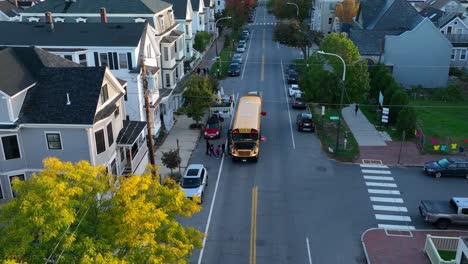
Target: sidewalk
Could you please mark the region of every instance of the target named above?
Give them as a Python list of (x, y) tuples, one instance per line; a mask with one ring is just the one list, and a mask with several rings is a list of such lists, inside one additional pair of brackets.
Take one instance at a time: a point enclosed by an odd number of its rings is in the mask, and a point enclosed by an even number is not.
[(347, 124), (356, 139), (360, 149), (360, 157), (358, 162), (362, 162), (362, 160), (380, 160), (383, 164), (388, 165), (417, 166), (421, 166), (426, 162), (443, 158), (443, 155), (422, 155), (415, 143), (411, 142), (392, 141), (390, 137), (387, 133), (377, 131), (373, 125), (369, 122), (364, 114), (359, 109), (356, 115), (355, 113), (355, 103), (343, 108), (342, 115), (344, 120)]
[(376, 228), (366, 230), (362, 235), (361, 239), (368, 263), (371, 264), (379, 264), (383, 263), (388, 264), (431, 264), (427, 256), (424, 252), (424, 247), (427, 233), (428, 234), (435, 236), (457, 237), (464, 236), (468, 236), (468, 231), (451, 231), (429, 230), (403, 231), (387, 230)]
[[(189, 128), (190, 124), (195, 123), (193, 120), (185, 115), (173, 115), (176, 120), (172, 128), (169, 132), (162, 145), (156, 148), (155, 153), (155, 159), (156, 165), (160, 167), (159, 173), (163, 178), (170, 174), (170, 170), (163, 165), (161, 160), (162, 152), (166, 152), (172, 149), (177, 149), (177, 139), (179, 142), (179, 154), (181, 158), (181, 172), (183, 173), (188, 165), (193, 151), (196, 147), (201, 134), (200, 130), (191, 129)], [(215, 61), (214, 59), (216, 54), (214, 41), (204, 56), (199, 65), (194, 68), (210, 68)], [(230, 32), (226, 29), (221, 36), (216, 40), (218, 43), (218, 51), (220, 51), (224, 45), (224, 36)], [(178, 172), (178, 169), (173, 170)]]

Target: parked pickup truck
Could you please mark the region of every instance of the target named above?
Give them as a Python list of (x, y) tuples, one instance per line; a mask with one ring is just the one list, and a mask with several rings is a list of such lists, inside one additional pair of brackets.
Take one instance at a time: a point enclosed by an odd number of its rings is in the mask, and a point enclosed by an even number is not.
[(425, 221), (435, 224), (436, 227), (440, 229), (446, 229), (451, 224), (468, 224), (468, 198), (457, 197), (453, 197), (449, 202), (445, 201), (423, 200), (419, 207), (420, 214), (423, 216)]

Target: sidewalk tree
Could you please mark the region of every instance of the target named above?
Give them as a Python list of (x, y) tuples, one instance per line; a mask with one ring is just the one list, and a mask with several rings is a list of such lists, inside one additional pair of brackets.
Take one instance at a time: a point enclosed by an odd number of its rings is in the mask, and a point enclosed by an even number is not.
[(307, 63), (309, 66), (305, 68), (305, 72), (299, 82), (300, 87), (304, 92), (304, 97), (305, 101), (313, 101), (328, 104), (336, 103), (339, 99), (340, 93), (340, 89), (336, 89), (340, 84), (340, 79), (336, 78), (335, 74), (332, 72), (324, 69), (324, 62), (322, 58), (315, 53), (309, 58)]
[(393, 77), (390, 71), (386, 65), (379, 63), (377, 64), (372, 66), (369, 71), (370, 77), (370, 93), (372, 97), (378, 98), (380, 92), (384, 93), (386, 89), (391, 83), (393, 81)]
[(337, 3), (335, 9), (335, 13), (338, 18), (339, 18), (339, 22), (344, 23), (351, 23), (356, 15), (359, 8), (359, 2), (356, 0), (344, 0), (344, 1)]
[(211, 36), (208, 32), (204, 31), (199, 31), (195, 36), (193, 47), (195, 49), (200, 52), (201, 52), (205, 51), (207, 44), (210, 42)]
[(173, 149), (166, 152), (162, 152), (162, 155), (161, 160), (164, 166), (165, 166), (170, 169), (171, 173), (172, 176), (173, 174), (173, 169), (175, 169), (180, 165), (181, 161), (181, 159), (177, 150)]
[(296, 20), (288, 20), (290, 21), (285, 21), (275, 26), (273, 34), (273, 40), (277, 41), (290, 47), (296, 47), (301, 49), (305, 61), (309, 57), (308, 52), (309, 48), (311, 48), (314, 43), (318, 45), (323, 38), (323, 33), (316, 31), (311, 30)]
[(399, 116), (400, 112), (409, 102), (409, 98), (407, 94), (404, 90), (400, 88), (392, 95), (390, 102), (390, 113), (389, 120), (390, 124), (395, 124)]
[(188, 217), (201, 210), (199, 205), (185, 197), (176, 184), (171, 187), (161, 186), (158, 181), (153, 179), (149, 170), (139, 177), (117, 177), (107, 173), (104, 166), (93, 167), (86, 160), (76, 163), (62, 162), (55, 158), (44, 159), (44, 169), (27, 181), (13, 181), (13, 188), (17, 197), (4, 205), (0, 213), (0, 259), (17, 263), (42, 263), (50, 256), (51, 263), (59, 260), (64, 263), (187, 263), (193, 249), (201, 247), (202, 233), (192, 228), (183, 227), (175, 218), (182, 216)]
[(187, 116), (191, 118), (196, 121), (197, 126), (202, 119), (204, 115), (205, 111), (212, 103), (214, 95), (213, 91), (214, 89), (211, 83), (208, 79), (196, 74), (191, 76), (187, 83), (187, 89), (184, 91), (183, 96), (187, 105), (186, 110)]
[(404, 130), (407, 138), (412, 136), (414, 132), (414, 130), (416, 126), (417, 117), (416, 110), (411, 106), (405, 106), (400, 112), (396, 125), (397, 130), (401, 135)]
[[(370, 85), (370, 81), (367, 64), (365, 60), (359, 61), (360, 55), (358, 50), (351, 40), (343, 34), (333, 33), (325, 37), (321, 43), (320, 50), (330, 53), (336, 54), (342, 57), (346, 65), (346, 75), (345, 84), (346, 98), (352, 102), (358, 102), (362, 100), (362, 98), (368, 94)], [(331, 66), (335, 75), (335, 77), (341, 79), (343, 71), (343, 64), (339, 58), (328, 55), (322, 55), (323, 60), (327, 62), (324, 64)]]

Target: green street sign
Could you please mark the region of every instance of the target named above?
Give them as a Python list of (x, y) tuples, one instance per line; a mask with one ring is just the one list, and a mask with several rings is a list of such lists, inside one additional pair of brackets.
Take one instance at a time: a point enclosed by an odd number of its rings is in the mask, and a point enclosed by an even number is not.
[(339, 116), (330, 116), (329, 119), (332, 120), (339, 120)]

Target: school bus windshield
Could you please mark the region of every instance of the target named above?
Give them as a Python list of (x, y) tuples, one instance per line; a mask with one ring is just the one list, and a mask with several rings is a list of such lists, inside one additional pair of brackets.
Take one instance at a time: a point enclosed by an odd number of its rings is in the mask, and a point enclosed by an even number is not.
[(233, 133), (232, 136), (232, 140), (235, 141), (254, 141), (258, 140), (258, 133)]

